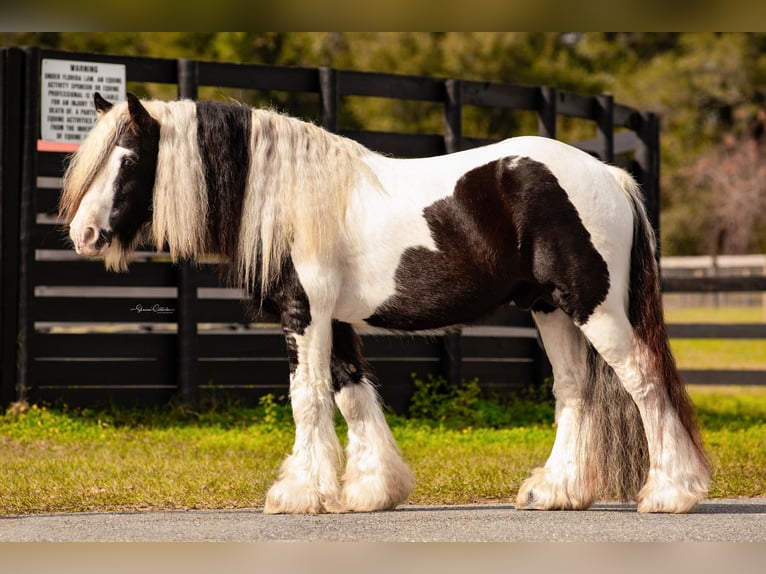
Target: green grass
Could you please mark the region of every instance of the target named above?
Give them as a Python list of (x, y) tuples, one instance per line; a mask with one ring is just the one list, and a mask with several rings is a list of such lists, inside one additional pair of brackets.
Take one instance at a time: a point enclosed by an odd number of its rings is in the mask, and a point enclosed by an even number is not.
[(752, 306), (750, 307), (695, 307), (671, 309), (666, 309), (664, 314), (665, 318), (668, 323), (760, 323), (766, 321), (766, 316), (762, 308)]
[[(265, 493), (293, 439), (288, 408), (265, 401), (259, 409), (227, 408), (222, 411), (192, 414), (172, 409), (145, 411), (112, 410), (107, 412), (57, 410), (37, 407), (0, 416), (0, 514), (83, 511), (256, 507), (263, 504)], [(393, 432), (418, 480), (409, 502), (416, 504), (449, 504), (512, 500), (521, 482), (533, 468), (544, 463), (555, 437), (550, 405), (526, 398), (504, 405), (475, 398), (478, 411), (495, 413), (471, 418), (469, 427), (433, 419), (390, 417)], [(692, 389), (693, 394), (715, 470), (710, 497), (766, 496), (766, 391), (762, 389)], [(520, 421), (513, 425), (498, 415), (497, 411), (512, 412)], [(469, 384), (463, 396), (453, 400), (464, 401), (471, 392)], [(343, 423), (338, 424), (339, 434), (344, 432)], [(499, 420), (503, 428), (491, 428)]]
[[(679, 367), (683, 369), (720, 369), (743, 370), (766, 370), (766, 341), (754, 339), (671, 339), (671, 347)], [(695, 307), (665, 310), (665, 318), (668, 323), (759, 323), (766, 321), (762, 307)]]
[(700, 369), (706, 369), (755, 370), (766, 369), (766, 341), (745, 339), (671, 339), (671, 348), (679, 368)]

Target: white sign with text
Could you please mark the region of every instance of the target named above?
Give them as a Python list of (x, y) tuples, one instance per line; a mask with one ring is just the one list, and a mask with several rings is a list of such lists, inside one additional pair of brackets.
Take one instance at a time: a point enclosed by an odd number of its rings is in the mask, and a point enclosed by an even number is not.
[(93, 101), (94, 92), (98, 92), (107, 100), (114, 103), (125, 99), (126, 85), (125, 65), (94, 62), (51, 59), (42, 59), (41, 136), (44, 141), (78, 143), (82, 141), (95, 122), (96, 116)]

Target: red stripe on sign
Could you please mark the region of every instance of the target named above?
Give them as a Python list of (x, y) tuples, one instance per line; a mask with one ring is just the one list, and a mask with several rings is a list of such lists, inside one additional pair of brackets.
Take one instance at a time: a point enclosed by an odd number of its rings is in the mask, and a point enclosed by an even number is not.
[(37, 151), (42, 152), (48, 152), (69, 153), (76, 152), (79, 147), (79, 143), (59, 142), (41, 140), (37, 140)]

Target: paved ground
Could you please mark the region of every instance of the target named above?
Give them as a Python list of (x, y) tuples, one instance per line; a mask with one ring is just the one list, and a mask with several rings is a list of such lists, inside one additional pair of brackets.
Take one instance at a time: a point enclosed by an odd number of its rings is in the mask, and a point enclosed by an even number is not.
[(512, 505), (488, 505), (437, 507), (404, 506), (393, 512), (311, 516), (264, 515), (259, 509), (220, 511), (194, 511), (56, 514), (0, 517), (0, 542), (55, 541), (232, 541), (413, 542), (496, 541), (535, 542), (567, 541), (658, 542), (700, 541), (715, 542), (766, 542), (766, 498), (755, 499), (706, 501), (689, 515), (639, 515), (632, 504), (599, 504), (585, 512), (549, 512), (515, 511)]

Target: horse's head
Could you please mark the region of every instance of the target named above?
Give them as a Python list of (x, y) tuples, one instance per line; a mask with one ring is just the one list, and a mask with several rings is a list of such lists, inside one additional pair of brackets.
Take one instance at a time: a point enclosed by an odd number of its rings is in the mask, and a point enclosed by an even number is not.
[[(150, 219), (161, 126), (148, 112), (134, 94), (127, 93), (127, 106), (120, 104), (114, 106), (96, 93), (94, 99), (99, 120), (72, 160), (65, 176), (60, 211), (61, 216), (69, 225), (69, 235), (78, 254), (94, 257), (104, 256), (115, 261), (122, 261), (126, 254), (121, 252), (133, 248), (141, 230)], [(110, 248), (117, 249), (116, 260), (109, 256)]]

